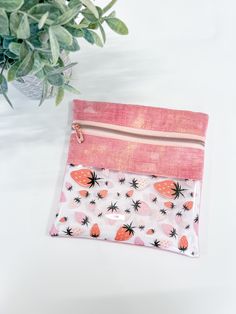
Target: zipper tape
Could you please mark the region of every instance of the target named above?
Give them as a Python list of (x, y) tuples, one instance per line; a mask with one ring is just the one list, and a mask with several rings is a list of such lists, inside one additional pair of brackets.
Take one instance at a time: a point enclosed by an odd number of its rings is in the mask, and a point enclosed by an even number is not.
[(152, 130), (138, 129), (116, 125), (92, 121), (84, 120), (77, 120), (72, 123), (72, 129), (75, 131), (78, 143), (82, 143), (84, 139), (83, 133), (85, 136), (86, 134), (96, 136), (119, 139), (120, 140), (135, 142), (139, 143), (159, 145), (167, 146), (184, 147), (202, 149), (203, 151), (205, 144), (205, 138), (201, 136), (192, 134), (171, 132), (165, 132)]

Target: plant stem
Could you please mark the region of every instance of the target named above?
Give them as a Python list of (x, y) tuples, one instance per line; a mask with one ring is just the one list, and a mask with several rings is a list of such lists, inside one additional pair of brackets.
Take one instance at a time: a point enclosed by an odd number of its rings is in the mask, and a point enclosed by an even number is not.
[(1, 74), (3, 74), (3, 72), (6, 66), (8, 60), (6, 59), (3, 65), (1, 70)]
[(112, 0), (105, 8), (104, 6), (103, 13), (105, 13), (112, 8), (117, 1), (118, 0)]

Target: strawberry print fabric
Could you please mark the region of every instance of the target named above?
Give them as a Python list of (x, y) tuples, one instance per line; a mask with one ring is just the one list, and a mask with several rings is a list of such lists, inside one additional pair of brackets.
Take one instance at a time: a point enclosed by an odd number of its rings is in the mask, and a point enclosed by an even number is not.
[(199, 252), (198, 243), (198, 229), (201, 180), (177, 179), (157, 176), (115, 171), (109, 169), (89, 167), (81, 165), (76, 166), (72, 164), (67, 166), (59, 206), (54, 223), (50, 232), (51, 236), (80, 237), (126, 243), (171, 251), (189, 256), (198, 256)]

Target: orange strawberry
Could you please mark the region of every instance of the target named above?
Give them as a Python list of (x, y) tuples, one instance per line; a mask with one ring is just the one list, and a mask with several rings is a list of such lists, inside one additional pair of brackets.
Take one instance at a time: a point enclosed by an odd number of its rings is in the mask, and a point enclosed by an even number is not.
[(79, 194), (81, 197), (85, 197), (85, 198), (89, 196), (89, 192), (86, 190), (81, 190), (80, 189)]
[(178, 246), (179, 250), (183, 252), (185, 252), (188, 248), (188, 241), (186, 236), (182, 236), (179, 241)]
[(173, 202), (167, 201), (169, 202), (164, 202), (164, 205), (166, 208), (173, 209), (175, 206)]
[(192, 209), (193, 207), (193, 201), (188, 201), (184, 203), (183, 208), (184, 210), (188, 211)]
[(148, 229), (146, 232), (147, 235), (151, 235), (154, 234), (155, 230), (153, 229)]
[(134, 192), (134, 190), (130, 190), (125, 194), (127, 198), (133, 197), (132, 196)]
[(75, 182), (84, 187), (88, 187), (90, 188), (95, 186), (95, 184), (99, 185), (98, 179), (99, 180), (102, 178), (98, 178), (96, 173), (95, 172), (85, 168), (86, 169), (83, 169), (72, 171), (70, 175)]
[(97, 223), (95, 223), (91, 228), (90, 232), (90, 236), (96, 238), (100, 236), (100, 231), (99, 227)]
[(134, 227), (132, 226), (132, 222), (129, 224), (125, 224), (120, 227), (117, 231), (115, 238), (116, 241), (126, 241), (133, 237), (134, 233)]
[(108, 190), (107, 190), (103, 189), (105, 190), (100, 190), (97, 194), (98, 198), (101, 199), (105, 198), (107, 196), (108, 192)]
[(165, 181), (157, 182), (154, 185), (155, 190), (161, 195), (161, 196), (172, 199), (176, 199), (180, 197), (180, 195), (184, 197), (183, 191), (187, 190), (182, 188), (178, 182), (177, 183), (172, 180), (163, 180)]

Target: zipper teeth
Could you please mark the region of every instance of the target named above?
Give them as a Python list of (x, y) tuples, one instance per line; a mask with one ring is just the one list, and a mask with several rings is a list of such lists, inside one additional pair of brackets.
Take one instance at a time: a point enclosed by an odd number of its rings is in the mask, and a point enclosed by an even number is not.
[(128, 136), (131, 136), (135, 138), (147, 140), (148, 139), (161, 141), (172, 142), (177, 142), (181, 143), (182, 142), (192, 144), (196, 144), (200, 145), (204, 147), (205, 146), (205, 142), (204, 141), (199, 139), (183, 138), (179, 137), (180, 138), (168, 136), (162, 136), (146, 134), (137, 134), (123, 130), (110, 129), (110, 128), (102, 126), (94, 126), (84, 123), (79, 122), (81, 129), (84, 130), (88, 129), (89, 130), (99, 130), (113, 134)]

